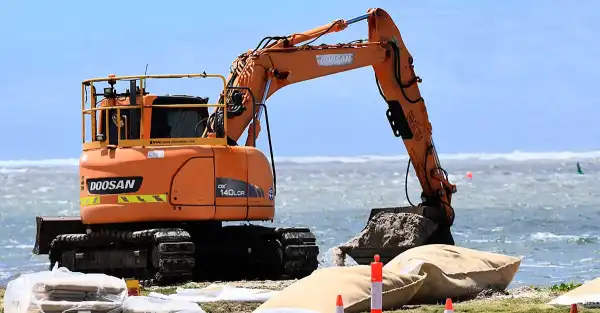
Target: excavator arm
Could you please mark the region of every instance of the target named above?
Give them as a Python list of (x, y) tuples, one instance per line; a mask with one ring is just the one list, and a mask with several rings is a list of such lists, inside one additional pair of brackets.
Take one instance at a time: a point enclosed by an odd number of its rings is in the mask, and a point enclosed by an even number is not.
[[(413, 58), (404, 44), (397, 26), (387, 12), (382, 9), (368, 9), (367, 14), (350, 20), (338, 20), (303, 33), (277, 37), (266, 37), (256, 48), (241, 55), (233, 62), (228, 81), (230, 91), (228, 95), (221, 94), (220, 103), (226, 97), (228, 108), (227, 134), (230, 142), (235, 143), (248, 128), (247, 145), (253, 145), (260, 130), (261, 107), (254, 113), (255, 102), (263, 103), (279, 89), (292, 84), (372, 65), (374, 70), (376, 83), (381, 95), (388, 105), (386, 115), (395, 136), (402, 138), (413, 166), (422, 188), (420, 207), (430, 207), (444, 218), (436, 218), (437, 222), (450, 227), (454, 220), (454, 211), (451, 205), (451, 198), (457, 187), (448, 181), (447, 172), (441, 167), (432, 139), (432, 129), (424, 101), (417, 86), (421, 80), (413, 71)], [(314, 41), (326, 34), (343, 30), (351, 24), (366, 19), (368, 23), (368, 40), (332, 45), (309, 45)], [(205, 137), (217, 132), (215, 120), (223, 117), (223, 110), (219, 109), (211, 115)]]

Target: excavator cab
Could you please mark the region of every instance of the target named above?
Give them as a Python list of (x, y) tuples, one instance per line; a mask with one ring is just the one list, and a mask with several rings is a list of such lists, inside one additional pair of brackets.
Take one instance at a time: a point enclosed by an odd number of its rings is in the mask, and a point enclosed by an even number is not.
[[(150, 131), (150, 138), (192, 138), (202, 136), (206, 126), (209, 113), (207, 107), (189, 108), (170, 108), (156, 107), (152, 112)], [(95, 136), (104, 142), (105, 134), (109, 134), (108, 142), (112, 145), (117, 145), (118, 128), (121, 128), (120, 140), (135, 140), (140, 139), (140, 125), (141, 121), (139, 109), (120, 109), (120, 117), (115, 108), (110, 110), (102, 111), (98, 114), (98, 120), (103, 122), (98, 123), (98, 129)], [(152, 104), (161, 105), (186, 104), (204, 104), (208, 103), (208, 98), (196, 97), (183, 95), (156, 96)], [(107, 123), (109, 128), (108, 132), (105, 131)]]
[[(141, 119), (142, 109), (136, 106), (136, 98), (150, 94), (146, 90), (140, 91), (137, 79), (130, 79), (130, 88), (121, 93), (115, 92), (114, 81), (108, 81), (110, 87), (104, 89), (103, 93), (96, 93), (95, 88), (91, 82), (90, 84), (92, 91), (90, 95), (94, 98), (101, 96), (103, 101), (100, 107), (115, 104), (120, 107), (100, 110), (94, 118), (97, 122), (95, 138), (98, 142), (106, 142), (110, 145), (117, 145), (119, 140), (141, 140)], [(196, 107), (168, 107), (175, 105), (200, 105), (207, 104), (209, 99), (205, 97), (198, 97), (186, 95), (166, 95), (164, 96), (154, 96), (152, 102), (153, 107), (150, 122), (150, 138), (197, 138), (202, 136), (206, 128), (209, 115), (208, 107), (204, 106)], [(116, 101), (119, 99), (128, 99), (128, 101)]]

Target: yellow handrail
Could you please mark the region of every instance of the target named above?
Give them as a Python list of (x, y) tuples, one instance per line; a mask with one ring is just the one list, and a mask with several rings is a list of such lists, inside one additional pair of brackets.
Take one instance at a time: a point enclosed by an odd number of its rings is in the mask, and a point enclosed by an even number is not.
[[(199, 74), (176, 74), (154, 75), (119, 76), (111, 75), (107, 77), (88, 79), (82, 82), (82, 141), (84, 150), (103, 148), (109, 146), (109, 116), (105, 118), (106, 123), (104, 133), (105, 137), (103, 141), (97, 141), (96, 134), (96, 119), (97, 111), (117, 110), (117, 146), (122, 147), (157, 145), (199, 145), (203, 144), (218, 145), (226, 145), (227, 114), (225, 112), (223, 119), (225, 134), (222, 138), (162, 138), (140, 139), (121, 139), (121, 110), (140, 109), (140, 131), (143, 131), (146, 117), (145, 118), (144, 109), (149, 108), (167, 108), (171, 109), (182, 108), (214, 107), (221, 108), (226, 112), (226, 103), (208, 104), (180, 104), (158, 105), (148, 104), (144, 103), (144, 88), (146, 79), (165, 79), (188, 78), (220, 78), (223, 85), (223, 94), (227, 94), (226, 78), (222, 75), (201, 73)], [(102, 82), (109, 82), (114, 86), (114, 82), (123, 80), (139, 81), (139, 91), (135, 91), (137, 95), (142, 95), (142, 104), (96, 107), (95, 88), (93, 83)], [(92, 119), (92, 142), (86, 143), (85, 118), (86, 115), (90, 115)], [(86, 108), (87, 86), (90, 86), (91, 96), (90, 107)]]
[(225, 88), (226, 86), (226, 80), (224, 76), (219, 74), (211, 74), (202, 73), (198, 74), (173, 74), (151, 75), (145, 75), (123, 76), (112, 76), (96, 78), (85, 80), (82, 83), (86, 85), (90, 83), (96, 82), (107, 81), (130, 80), (137, 79), (135, 80), (152, 79), (161, 79), (184, 78), (221, 78)]

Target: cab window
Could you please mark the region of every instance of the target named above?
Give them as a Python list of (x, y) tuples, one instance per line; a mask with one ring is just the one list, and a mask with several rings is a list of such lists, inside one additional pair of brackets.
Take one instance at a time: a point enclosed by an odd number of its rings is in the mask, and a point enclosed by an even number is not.
[[(120, 110), (121, 119), (120, 123), (121, 133), (121, 140), (128, 139), (140, 139), (140, 108), (132, 109), (128, 109), (125, 108)], [(108, 117), (109, 133), (108, 131), (109, 139), (109, 144), (115, 145), (117, 144), (118, 130), (118, 118), (116, 109), (109, 110), (104, 110), (99, 113), (98, 123), (99, 133), (102, 137), (97, 139), (100, 140), (106, 136), (105, 128), (106, 128), (107, 119)]]
[[(208, 115), (208, 107), (201, 107), (197, 108), (152, 108), (151, 131), (150, 138), (184, 138), (199, 137), (202, 135), (207, 124)], [(181, 96), (158, 96), (152, 104), (159, 104), (163, 105), (174, 104), (207, 104), (208, 98)]]

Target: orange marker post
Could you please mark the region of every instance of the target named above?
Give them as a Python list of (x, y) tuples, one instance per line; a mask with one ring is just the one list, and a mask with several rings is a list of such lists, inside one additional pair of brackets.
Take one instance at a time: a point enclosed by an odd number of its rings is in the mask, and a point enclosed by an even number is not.
[(371, 291), (371, 313), (382, 313), (382, 302), (383, 276), (382, 271), (383, 265), (380, 261), (380, 256), (375, 254), (374, 258), (374, 262), (371, 263), (371, 280), (372, 284)]
[(336, 301), (336, 309), (335, 313), (344, 313), (344, 307), (342, 297), (341, 295), (338, 295)]
[(451, 298), (447, 298), (445, 304), (445, 306), (444, 313), (454, 313), (453, 303), (452, 302)]
[(128, 296), (139, 296), (140, 294), (140, 288), (139, 281), (134, 279), (127, 279), (126, 281), (126, 285), (128, 292)]

